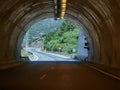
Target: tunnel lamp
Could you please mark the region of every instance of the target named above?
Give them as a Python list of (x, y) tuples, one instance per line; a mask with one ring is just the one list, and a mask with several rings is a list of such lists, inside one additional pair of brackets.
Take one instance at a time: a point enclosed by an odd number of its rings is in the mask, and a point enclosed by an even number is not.
[(54, 12), (55, 20), (57, 20), (59, 18), (63, 19), (65, 15), (66, 10), (66, 6), (67, 0), (54, 0)]
[(67, 0), (62, 0), (61, 3), (61, 14), (60, 18), (63, 19), (65, 15), (66, 10), (66, 6)]
[(64, 18), (65, 12), (61, 12), (61, 19), (63, 19)]
[(67, 2), (67, 0), (61, 0), (63, 1), (61, 2), (66, 4)]

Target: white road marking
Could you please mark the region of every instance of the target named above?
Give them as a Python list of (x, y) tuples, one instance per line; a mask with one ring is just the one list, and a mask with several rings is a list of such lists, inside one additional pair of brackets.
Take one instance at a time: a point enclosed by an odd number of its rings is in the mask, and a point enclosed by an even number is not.
[(118, 80), (120, 80), (120, 77), (114, 75), (110, 73), (104, 71), (93, 66), (91, 66), (87, 64), (85, 64), (91, 68), (96, 70), (104, 74), (114, 78)]
[(40, 79), (40, 80), (44, 79), (47, 75), (48, 74), (45, 74), (41, 76)]

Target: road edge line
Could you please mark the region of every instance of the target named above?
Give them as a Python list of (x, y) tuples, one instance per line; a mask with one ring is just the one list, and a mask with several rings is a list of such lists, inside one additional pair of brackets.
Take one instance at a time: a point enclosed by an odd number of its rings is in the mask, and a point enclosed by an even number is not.
[(40, 80), (44, 79), (47, 75), (48, 74), (43, 74), (40, 78)]
[(96, 67), (86, 64), (87, 66), (100, 72), (106, 75), (116, 79), (119, 80), (120, 80), (120, 77), (117, 76), (110, 73), (104, 71), (100, 69), (99, 69)]

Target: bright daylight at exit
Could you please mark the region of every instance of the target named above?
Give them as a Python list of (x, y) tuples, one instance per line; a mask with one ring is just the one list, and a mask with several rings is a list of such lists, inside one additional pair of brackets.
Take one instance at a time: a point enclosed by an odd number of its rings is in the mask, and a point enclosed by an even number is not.
[(31, 61), (74, 61), (83, 60), (87, 59), (88, 55), (87, 42), (86, 37), (83, 29), (73, 22), (69, 20), (63, 19), (54, 20), (53, 18), (48, 18), (39, 21), (32, 25), (28, 30), (25, 36), (24, 37), (21, 48), (21, 58), (26, 58), (30, 60)]

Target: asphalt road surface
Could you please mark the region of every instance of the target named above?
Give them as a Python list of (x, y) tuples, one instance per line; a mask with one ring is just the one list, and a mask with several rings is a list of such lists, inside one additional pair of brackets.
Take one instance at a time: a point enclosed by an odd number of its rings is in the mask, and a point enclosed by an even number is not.
[(90, 68), (84, 64), (82, 64), (75, 62), (61, 62), (63, 63), (53, 62), (48, 63), (46, 62), (30, 62), (30, 63), (22, 65), (22, 66), (7, 70), (3, 71), (0, 71), (0, 90), (120, 90), (120, 81), (105, 75), (95, 70)]

